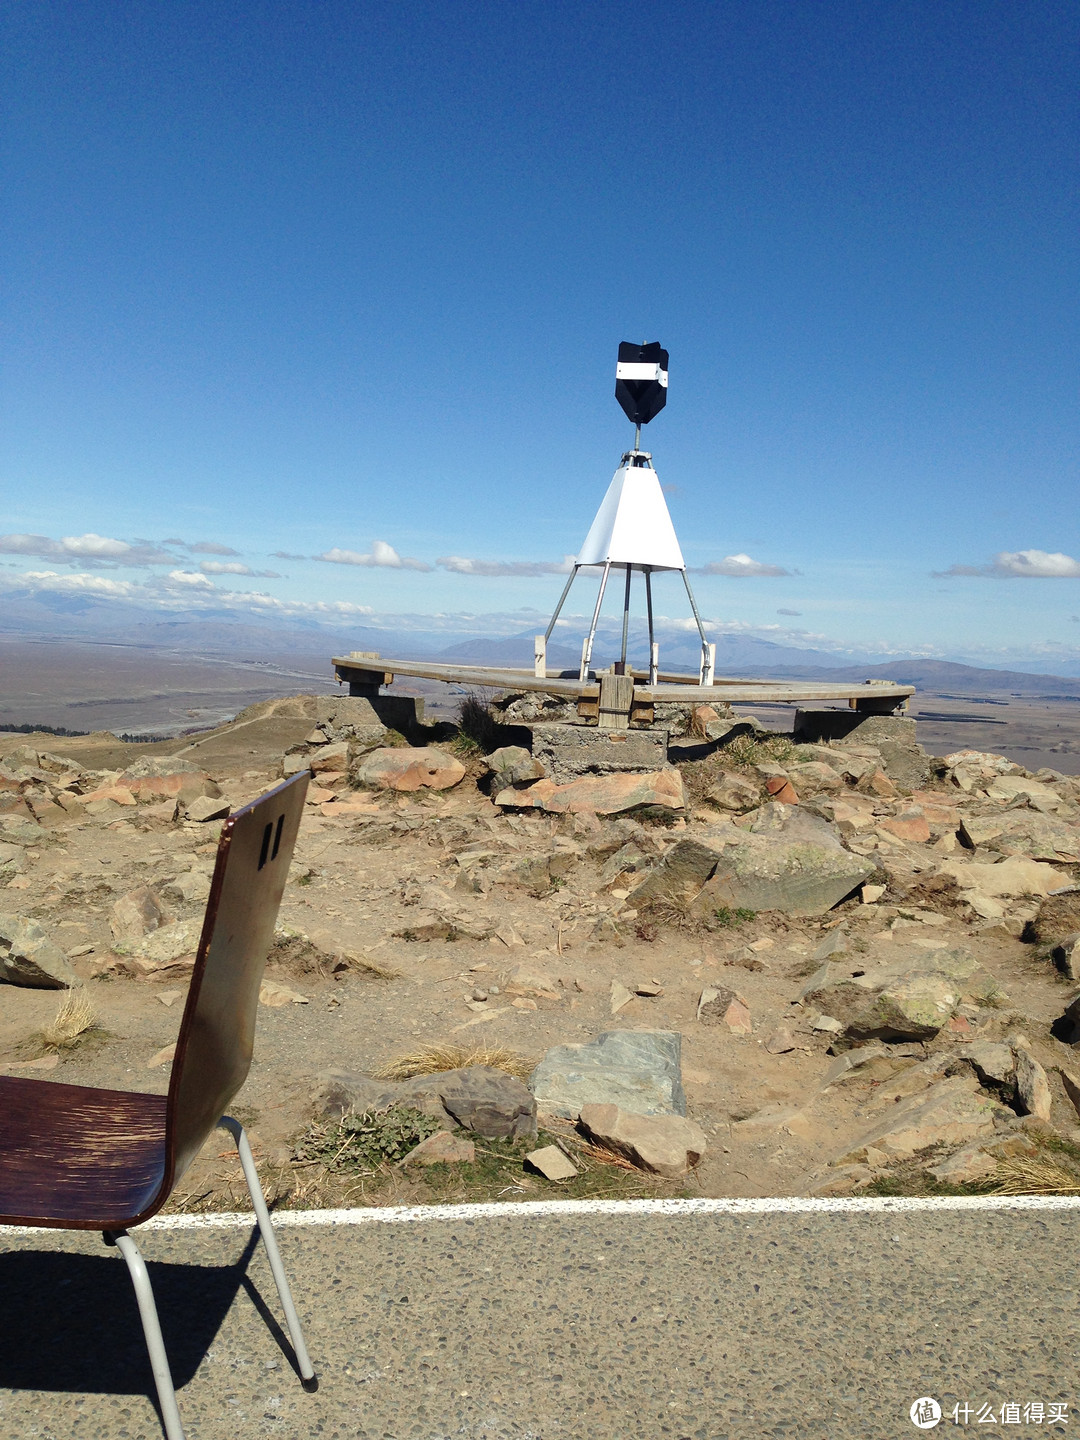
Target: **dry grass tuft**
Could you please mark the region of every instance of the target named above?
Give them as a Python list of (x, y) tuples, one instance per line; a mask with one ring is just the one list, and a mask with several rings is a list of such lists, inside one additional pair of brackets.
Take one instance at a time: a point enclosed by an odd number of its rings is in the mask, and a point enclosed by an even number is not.
[(77, 1044), (83, 1035), (98, 1027), (97, 1015), (93, 1004), (82, 988), (76, 988), (68, 991), (60, 1005), (54, 1018), (41, 1032), (41, 1039), (46, 1048), (53, 1051), (72, 1047)]
[(533, 1061), (504, 1046), (465, 1046), (446, 1043), (437, 1043), (421, 1047), (410, 1053), (401, 1056), (372, 1072), (375, 1078), (400, 1080), (472, 1066), (486, 1066), (499, 1069), (525, 1082), (536, 1066)]
[(1025, 1195), (1080, 1195), (1080, 1174), (1056, 1161), (1045, 1156), (1011, 1158), (1001, 1160), (990, 1178), (991, 1193), (1014, 1196)]

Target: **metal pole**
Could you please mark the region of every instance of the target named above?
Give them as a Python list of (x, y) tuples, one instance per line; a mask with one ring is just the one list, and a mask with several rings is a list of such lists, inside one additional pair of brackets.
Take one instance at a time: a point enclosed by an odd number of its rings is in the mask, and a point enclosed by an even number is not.
[(649, 682), (651, 686), (657, 683), (657, 665), (655, 651), (653, 608), (651, 585), (651, 566), (644, 567), (647, 606), (650, 667)]
[(635, 428), (635, 451), (640, 450), (640, 441), (641, 427), (638, 423)]
[(591, 660), (592, 651), (596, 628), (611, 567), (611, 561), (605, 563), (590, 629), (584, 647), (579, 678), (583, 682), (587, 681)]
[(709, 664), (709, 655), (708, 644), (703, 625), (690, 584), (687, 573), (685, 569), (681, 572), (683, 577), (685, 586), (700, 636), (702, 649), (701, 654), (701, 664), (699, 670), (699, 677), (700, 683), (704, 683), (704, 677)]
[(173, 1381), (163, 1340), (151, 1284), (143, 1258), (136, 1245), (125, 1230), (102, 1233), (106, 1245), (117, 1247), (126, 1262), (134, 1288), (155, 1384), (165, 1433), (167, 1440), (184, 1440), (184, 1432), (179, 1413)]
[(545, 641), (549, 640), (561, 610), (567, 598), (572, 584), (576, 576), (579, 567), (575, 564), (567, 580), (566, 584), (544, 636)]
[(631, 589), (632, 565), (626, 564), (626, 576), (621, 652), (622, 674), (626, 673), (629, 616)]

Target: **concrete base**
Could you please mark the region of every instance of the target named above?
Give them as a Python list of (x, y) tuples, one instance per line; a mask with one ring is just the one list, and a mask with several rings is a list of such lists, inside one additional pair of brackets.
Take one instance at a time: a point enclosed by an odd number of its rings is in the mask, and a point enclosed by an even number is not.
[(613, 732), (593, 726), (556, 723), (545, 723), (528, 726), (532, 736), (532, 755), (544, 764), (548, 777), (561, 785), (581, 776), (617, 773), (641, 773), (661, 770), (666, 766), (669, 734), (666, 729), (633, 730)]
[(351, 696), (318, 697), (316, 711), (316, 723), (332, 725), (335, 731), (345, 731), (341, 738), (347, 738), (349, 728), (354, 727), (357, 734), (379, 724), (395, 730), (408, 738), (424, 721), (424, 700), (420, 697), (375, 694), (367, 697)]

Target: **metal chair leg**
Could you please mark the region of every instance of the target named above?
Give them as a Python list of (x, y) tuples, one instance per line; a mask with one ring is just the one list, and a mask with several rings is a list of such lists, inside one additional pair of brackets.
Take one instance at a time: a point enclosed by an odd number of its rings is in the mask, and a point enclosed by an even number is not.
[(181, 1422), (171, 1373), (165, 1349), (151, 1284), (144, 1261), (135, 1243), (126, 1231), (105, 1232), (103, 1237), (107, 1245), (115, 1245), (124, 1257), (133, 1283), (158, 1396), (159, 1404), (167, 1440), (185, 1440)]
[(235, 1140), (261, 1234), (282, 1305), (304, 1388), (312, 1392), (318, 1388), (318, 1380), (308, 1353), (267, 1207), (246, 1133), (241, 1125), (230, 1116), (223, 1116), (218, 1123), (219, 1128), (227, 1129)]

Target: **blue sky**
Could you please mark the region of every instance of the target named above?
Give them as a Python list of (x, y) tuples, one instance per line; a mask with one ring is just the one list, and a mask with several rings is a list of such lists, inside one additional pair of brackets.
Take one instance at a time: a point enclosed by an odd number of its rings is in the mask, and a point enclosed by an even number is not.
[(830, 647), (1045, 659), (1048, 668), (1080, 667), (1080, 537), (1077, 524), (1078, 10), (1070, 4), (791, 1), (636, 8), (603, 3), (197, 3), (39, 3), (4, 7), (2, 435), (0, 448), (0, 587), (85, 588), (167, 606), (260, 594), (312, 614), (491, 614), (494, 629), (524, 606), (549, 612), (631, 430), (612, 397), (617, 342), (660, 340), (671, 352), (670, 404), (646, 432), (704, 612), (715, 625)]

